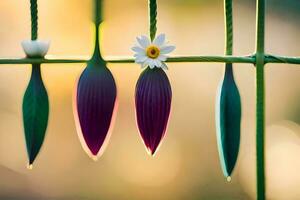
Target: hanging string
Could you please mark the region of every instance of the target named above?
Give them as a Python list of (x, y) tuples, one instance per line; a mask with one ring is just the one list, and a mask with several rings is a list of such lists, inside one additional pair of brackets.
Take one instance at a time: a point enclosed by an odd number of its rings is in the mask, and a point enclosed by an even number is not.
[(31, 17), (31, 40), (37, 40), (38, 36), (38, 9), (37, 0), (30, 0)]
[(94, 8), (95, 6), (94, 16), (95, 24), (99, 26), (101, 24), (102, 20), (102, 0), (95, 0), (95, 3)]
[[(233, 53), (233, 23), (232, 4), (232, 0), (224, 0), (225, 6), (225, 27), (226, 47), (225, 54), (228, 55), (232, 55)], [(226, 63), (225, 72), (231, 76), (233, 76), (233, 74), (232, 63)]]
[(232, 6), (232, 0), (225, 0), (225, 19), (226, 41), (226, 55), (232, 55), (233, 53), (233, 23)]
[(256, 38), (256, 156), (257, 178), (257, 200), (265, 200), (266, 196), (265, 167), (265, 77), (264, 73), (265, 57), (265, 4), (266, 4), (265, 0), (256, 0), (257, 11)]
[(150, 21), (149, 19), (150, 25), (149, 23), (150, 27), (150, 37), (151, 41), (153, 41), (156, 35), (157, 29), (157, 1), (155, 0), (149, 0), (149, 9)]
[(99, 45), (100, 39), (100, 32), (99, 28), (101, 23), (102, 23), (102, 0), (95, 0), (94, 3), (94, 15), (95, 33), (95, 46), (93, 55), (92, 60), (103, 60), (101, 55), (100, 48), (100, 43)]

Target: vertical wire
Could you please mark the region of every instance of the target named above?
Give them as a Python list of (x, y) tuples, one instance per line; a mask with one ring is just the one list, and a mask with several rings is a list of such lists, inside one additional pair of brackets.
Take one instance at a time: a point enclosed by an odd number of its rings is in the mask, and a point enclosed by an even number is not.
[(226, 55), (232, 55), (233, 51), (233, 23), (232, 6), (232, 0), (226, 0), (224, 1), (225, 5), (225, 26), (226, 36), (225, 34), (226, 40)]
[(264, 61), (265, 53), (264, 43), (265, 35), (265, 0), (257, 0), (257, 14), (256, 18), (257, 22), (256, 45), (256, 151), (257, 183), (257, 200), (265, 200), (265, 140), (265, 88), (264, 71), (265, 59)]
[[(226, 48), (225, 53), (227, 55), (232, 55), (233, 53), (233, 22), (232, 5), (232, 0), (224, 0), (224, 6), (225, 12), (224, 10), (225, 16), (225, 38), (226, 36), (225, 43)], [(226, 72), (231, 73), (232, 73), (232, 64), (230, 63), (231, 64), (226, 64)]]
[(92, 58), (92, 60), (100, 59), (103, 60), (101, 55), (100, 46), (99, 41), (100, 43), (100, 34), (99, 32), (100, 26), (103, 20), (102, 19), (102, 0), (95, 0), (94, 3), (94, 16), (95, 34), (95, 43), (94, 52)]
[(37, 0), (30, 0), (31, 19), (31, 40), (37, 40), (38, 36), (38, 11)]
[(157, 1), (155, 0), (149, 0), (149, 29), (150, 37), (151, 41), (153, 41), (156, 35), (157, 29)]

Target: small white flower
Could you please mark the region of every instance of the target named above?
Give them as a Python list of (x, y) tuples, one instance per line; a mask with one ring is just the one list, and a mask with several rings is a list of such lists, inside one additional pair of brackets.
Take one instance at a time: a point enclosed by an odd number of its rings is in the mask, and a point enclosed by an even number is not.
[(33, 58), (34, 57), (44, 57), (47, 53), (50, 45), (50, 41), (33, 40), (26, 40), (22, 41), (22, 46), (25, 53), (27, 57)]
[(167, 59), (167, 54), (168, 54), (175, 50), (175, 46), (171, 46), (167, 45), (165, 37), (165, 34), (161, 34), (158, 36), (151, 42), (149, 38), (145, 36), (143, 36), (137, 37), (137, 42), (139, 43), (132, 48), (132, 49), (135, 53), (134, 55), (136, 63), (140, 64), (143, 68), (148, 66), (152, 69), (156, 67), (160, 68), (167, 69), (167, 65), (164, 63)]

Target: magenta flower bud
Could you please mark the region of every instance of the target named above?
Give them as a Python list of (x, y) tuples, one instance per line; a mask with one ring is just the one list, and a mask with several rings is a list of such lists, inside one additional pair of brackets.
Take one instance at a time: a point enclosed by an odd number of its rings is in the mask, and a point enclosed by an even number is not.
[(161, 142), (165, 135), (171, 108), (172, 92), (170, 83), (166, 74), (163, 69), (155, 67), (156, 68), (150, 69), (149, 67), (143, 71), (137, 83), (136, 88), (135, 98), (136, 114), (137, 123), (139, 130), (141, 136), (143, 140), (149, 154), (154, 155), (158, 148)]
[(104, 61), (98, 62), (92, 60), (81, 75), (78, 81), (77, 90), (75, 93), (74, 113), (76, 122), (77, 131), (82, 145), (84, 149), (90, 157), (96, 160), (103, 152), (108, 141), (112, 125), (112, 119), (114, 119), (114, 113), (116, 110), (116, 101), (117, 91), (115, 81), (109, 69), (105, 65)]

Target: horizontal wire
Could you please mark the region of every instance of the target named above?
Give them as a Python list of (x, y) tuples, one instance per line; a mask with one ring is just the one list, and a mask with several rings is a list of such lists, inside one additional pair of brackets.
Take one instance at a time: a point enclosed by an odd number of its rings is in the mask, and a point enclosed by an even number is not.
[[(165, 61), (171, 63), (192, 62), (201, 62), (224, 63), (235, 63), (256, 64), (256, 59), (254, 54), (249, 56), (176, 56), (170, 57)], [(45, 58), (0, 58), (0, 65), (7, 64), (37, 64), (41, 63), (50, 64), (77, 63), (86, 63), (90, 60), (87, 56), (73, 57), (62, 57), (48, 56)], [(265, 55), (265, 63), (277, 63), (296, 64), (300, 64), (300, 57), (290, 57), (271, 55)], [(135, 61), (133, 57), (106, 57), (106, 62), (111, 63), (134, 63)]]

